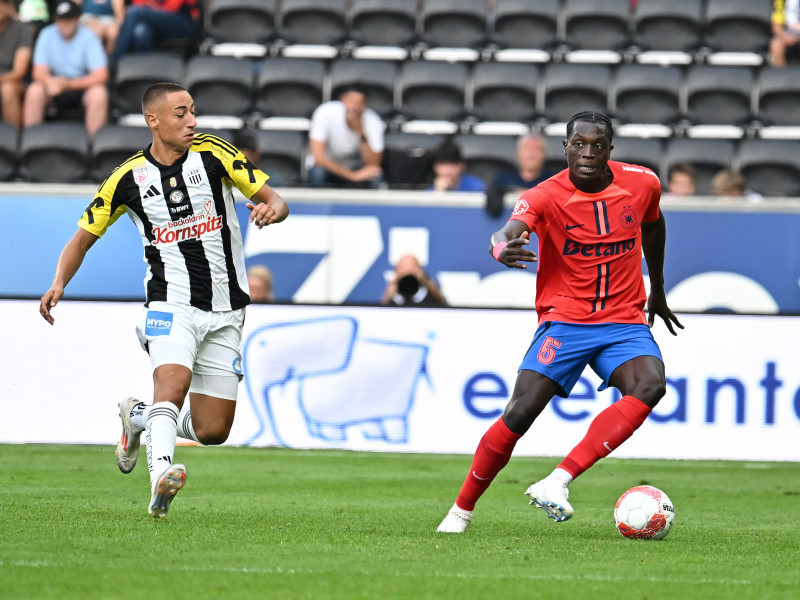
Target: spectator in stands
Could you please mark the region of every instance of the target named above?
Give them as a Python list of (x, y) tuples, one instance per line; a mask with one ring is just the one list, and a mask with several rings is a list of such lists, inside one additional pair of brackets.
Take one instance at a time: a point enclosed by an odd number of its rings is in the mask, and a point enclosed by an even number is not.
[(376, 188), (382, 180), (382, 160), (384, 148), (384, 124), (378, 114), (367, 106), (367, 94), (359, 85), (350, 85), (341, 92), (338, 100), (326, 102), (317, 107), (312, 116), (309, 137), (308, 184), (315, 187), (330, 185), (344, 187), (367, 187)]
[(16, 10), (13, 0), (0, 0), (0, 103), (3, 121), (19, 128), (22, 124), (22, 100), (25, 89), (25, 80), (30, 66), (32, 51), (32, 31), (30, 27), (20, 22), (16, 16)]
[(389, 306), (413, 306), (424, 307), (447, 306), (446, 301), (435, 281), (425, 272), (416, 256), (409, 254), (401, 257), (396, 264), (393, 279), (387, 285), (382, 296), (380, 303)]
[(669, 169), (667, 187), (667, 192), (663, 197), (683, 197), (695, 195), (696, 183), (696, 170), (691, 164), (685, 163), (676, 163)]
[(269, 303), (274, 302), (273, 283), (273, 276), (271, 270), (263, 265), (254, 265), (247, 270), (248, 285), (250, 290), (249, 295), (252, 303)]
[(116, 64), (122, 56), (130, 52), (142, 52), (155, 50), (158, 41), (166, 39), (185, 38), (196, 38), (200, 33), (200, 9), (199, 0), (131, 0), (121, 26), (116, 45), (111, 56), (112, 64)]
[(434, 181), (429, 190), (434, 191), (462, 191), (483, 192), (487, 189), (482, 179), (466, 172), (466, 166), (459, 147), (453, 140), (447, 140), (440, 145), (435, 154), (433, 160)]
[(107, 86), (108, 78), (107, 57), (97, 36), (89, 29), (79, 24), (81, 8), (71, 0), (64, 0), (57, 5), (54, 12), (55, 22), (42, 30), (37, 39), (34, 50), (32, 80), (25, 95), (24, 106), (24, 123), (26, 127), (43, 122), (47, 109), (55, 109), (56, 116), (61, 111), (83, 107), (87, 132), (91, 138), (107, 122), (109, 97)]
[(487, 211), (494, 216), (498, 216), (502, 213), (503, 205), (503, 197), (507, 192), (520, 193), (533, 187), (555, 174), (544, 170), (546, 155), (544, 139), (540, 135), (530, 134), (519, 138), (517, 145), (517, 155), (518, 169), (505, 171), (498, 174), (489, 187), (487, 194)]
[(772, 25), (773, 36), (770, 42), (770, 54), (771, 64), (776, 67), (782, 67), (786, 65), (788, 59), (800, 59), (800, 10), (800, 4), (795, 0), (774, 0), (773, 4)]
[(125, 0), (82, 0), (82, 7), (83, 13), (79, 22), (94, 31), (103, 44), (107, 54), (111, 54), (116, 44), (120, 26), (125, 15)]
[(712, 180), (712, 188), (714, 195), (722, 197), (745, 198), (751, 201), (759, 201), (763, 200), (763, 196), (753, 191), (747, 189), (745, 177), (740, 173), (731, 169), (723, 169), (714, 176)]

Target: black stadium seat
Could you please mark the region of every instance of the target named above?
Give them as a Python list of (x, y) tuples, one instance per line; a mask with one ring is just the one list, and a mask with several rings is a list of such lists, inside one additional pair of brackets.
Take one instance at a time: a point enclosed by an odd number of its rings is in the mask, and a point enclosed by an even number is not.
[(158, 82), (167, 81), (183, 84), (185, 63), (181, 57), (172, 54), (160, 52), (134, 53), (123, 55), (119, 61), (116, 68), (112, 88), (113, 103), (122, 114), (141, 114), (141, 102), (144, 91), (150, 86)]
[(346, 36), (346, 0), (326, 0), (322, 3), (318, 0), (281, 0), (281, 36), (292, 44), (333, 45), (343, 42)]
[(788, 65), (782, 68), (766, 67), (761, 69), (758, 79), (758, 111), (759, 117), (767, 126), (800, 126), (800, 65)]
[(750, 0), (707, 0), (705, 23), (705, 42), (714, 52), (747, 52), (766, 53), (771, 35), (771, 2), (761, 2)]
[(350, 36), (358, 45), (407, 47), (413, 43), (416, 35), (417, 5), (417, 0), (353, 0), (351, 11), (351, 23)]
[(517, 142), (515, 136), (493, 135), (477, 135), (468, 134), (456, 136), (455, 141), (461, 149), (467, 172), (481, 178), (488, 187), (500, 172), (517, 169)]
[(266, 43), (274, 37), (276, 32), (277, 10), (278, 0), (210, 0), (207, 13), (207, 17), (209, 33), (216, 43), (237, 43), (260, 44)]
[(400, 110), (411, 119), (452, 121), (459, 119), (464, 112), (467, 77), (467, 67), (461, 63), (448, 64), (443, 62), (423, 61), (404, 62), (401, 72)]
[(89, 175), (92, 180), (99, 182), (106, 178), (111, 172), (115, 168), (138, 151), (147, 147), (152, 141), (152, 135), (149, 127), (129, 127), (111, 124), (107, 124), (96, 133), (92, 144), (91, 163)]
[(85, 127), (82, 123), (68, 122), (50, 122), (23, 128), (20, 146), (20, 173), (24, 179), (34, 182), (48, 182), (73, 183), (83, 181), (87, 171), (89, 155), (89, 141)]
[(559, 6), (560, 0), (538, 0), (534, 2), (527, 0), (496, 0), (493, 35), (493, 39), (501, 48), (552, 50), (558, 43), (558, 30)]
[(797, 158), (800, 154), (800, 140), (778, 140), (746, 139), (741, 142), (738, 157), (738, 169), (746, 179), (748, 188), (765, 196), (790, 196), (797, 197), (800, 193), (800, 168), (797, 162)]
[(687, 163), (692, 165), (697, 172), (696, 187), (696, 193), (700, 195), (710, 194), (712, 190), (711, 183), (712, 178), (722, 169), (730, 169), (734, 162), (735, 150), (735, 141), (728, 139), (708, 139), (676, 138), (667, 142), (666, 155), (663, 165), (664, 174), (668, 173), (672, 166), (679, 163)]
[(635, 33), (635, 42), (645, 50), (674, 51), (692, 51), (698, 48), (702, 40), (703, 26), (702, 0), (681, 0), (677, 2), (673, 0), (637, 0), (633, 15), (633, 26)]
[(398, 67), (394, 62), (379, 60), (362, 60), (340, 59), (333, 62), (330, 67), (330, 86), (332, 99), (338, 99), (343, 88), (349, 84), (357, 84), (367, 93), (368, 106), (386, 120), (394, 111), (395, 82), (397, 78)]
[(323, 100), (323, 85), (325, 74), (325, 62), (316, 59), (280, 58), (268, 58), (263, 61), (257, 78), (256, 91), (256, 108), (267, 116), (296, 117), (309, 118), (314, 110)]
[(269, 184), (276, 187), (298, 185), (302, 180), (302, 175), (304, 171), (305, 146), (308, 136), (304, 132), (294, 131), (283, 131), (255, 130), (254, 132), (261, 155), (257, 166), (270, 176)]
[(433, 154), (446, 137), (442, 135), (430, 135), (418, 133), (388, 132), (385, 137), (385, 145), (383, 161), (384, 178), (389, 186), (393, 188), (404, 188), (417, 189), (429, 187), (433, 179), (432, 167)]
[(754, 78), (752, 71), (748, 67), (727, 66), (695, 65), (688, 70), (686, 80), (686, 95), (687, 117), (692, 123), (708, 125), (746, 125), (752, 118), (752, 93)]
[(482, 63), (475, 64), (472, 81), (472, 111), (480, 120), (523, 122), (532, 120), (536, 113), (536, 98), (540, 69), (535, 65), (519, 63)]
[(664, 124), (670, 125), (676, 123), (680, 116), (680, 88), (682, 76), (682, 70), (675, 66), (667, 66), (632, 64), (618, 66), (616, 71), (615, 90), (615, 116), (625, 123)]
[(661, 139), (650, 138), (628, 137), (614, 136), (613, 143), (614, 148), (611, 153), (611, 158), (617, 161), (634, 164), (649, 168), (658, 176), (660, 176), (661, 170), (661, 163), (663, 148)]
[(588, 64), (550, 63), (544, 73), (544, 115), (552, 122), (566, 122), (576, 113), (588, 110), (607, 113), (608, 97), (611, 80), (611, 70), (607, 65)]
[(422, 37), (425, 42), (433, 46), (448, 47), (471, 48), (483, 45), (488, 39), (488, 23), (487, 4), (485, 0), (425, 0), (422, 7), (421, 16)]
[(630, 45), (630, 23), (631, 17), (630, 0), (604, 0), (600, 2), (593, 0), (565, 0), (563, 11), (566, 35), (564, 40), (570, 48), (582, 50), (609, 50), (622, 51)]
[(189, 60), (186, 71), (186, 86), (194, 100), (199, 112), (212, 115), (226, 115), (244, 117), (252, 110), (253, 98), (254, 69), (251, 61), (232, 57), (212, 56), (196, 56)]
[(17, 168), (18, 141), (19, 135), (17, 128), (4, 122), (0, 122), (0, 181), (6, 181), (10, 179), (15, 175)]

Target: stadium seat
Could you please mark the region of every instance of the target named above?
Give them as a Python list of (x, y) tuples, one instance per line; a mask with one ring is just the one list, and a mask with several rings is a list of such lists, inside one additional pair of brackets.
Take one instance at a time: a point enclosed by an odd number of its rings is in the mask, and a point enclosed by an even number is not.
[(368, 106), (378, 113), (384, 119), (389, 118), (395, 110), (394, 102), (395, 96), (395, 82), (397, 77), (398, 67), (394, 62), (379, 60), (362, 60), (338, 59), (330, 65), (330, 86), (332, 99), (338, 99), (343, 87), (349, 84), (358, 84), (367, 92)]
[(696, 191), (698, 195), (710, 194), (712, 190), (711, 183), (712, 178), (722, 169), (730, 169), (733, 164), (735, 152), (735, 141), (728, 139), (711, 139), (675, 138), (667, 142), (666, 153), (663, 163), (663, 175), (667, 174), (672, 166), (678, 163), (690, 163), (697, 171), (696, 186)]
[(328, 45), (335, 45), (344, 41), (346, 34), (346, 0), (327, 0), (323, 2), (316, 0), (281, 0), (281, 35), (289, 44)]
[[(544, 59), (548, 60), (547, 55), (558, 45), (558, 24), (560, 0), (538, 0), (534, 2), (527, 0), (496, 0), (495, 5), (493, 34), (491, 39), (503, 49), (518, 50), (536, 50), (545, 52)], [(496, 60), (503, 60), (504, 53), (501, 51), (496, 54)]]
[(626, 49), (630, 44), (631, 0), (565, 0), (563, 15), (565, 30), (565, 42), (572, 50), (607, 50), (620, 52)]
[(253, 99), (254, 65), (250, 60), (219, 56), (197, 56), (189, 60), (186, 71), (186, 87), (191, 94), (200, 115), (224, 115), (243, 117), (252, 110)]
[(155, 52), (127, 54), (122, 56), (117, 65), (112, 88), (113, 104), (121, 115), (130, 114), (138, 116), (138, 121), (142, 121), (141, 116), (142, 109), (141, 105), (143, 92), (150, 86), (158, 82), (167, 81), (183, 84), (185, 63), (182, 58), (168, 53)]
[(8, 181), (15, 175), (17, 168), (17, 161), (19, 132), (16, 127), (4, 122), (0, 122), (0, 181)]
[(449, 63), (426, 61), (412, 61), (402, 65), (400, 81), (400, 111), (411, 120), (434, 120), (453, 121), (462, 118), (465, 108), (465, 93), (468, 69), (463, 63)]
[(758, 92), (758, 116), (766, 126), (773, 126), (796, 127), (800, 126), (800, 65), (789, 65), (781, 68), (763, 67), (759, 73), (757, 86)]
[(413, 43), (416, 35), (417, 5), (417, 0), (353, 0), (350, 15), (351, 22), (350, 35), (351, 39), (359, 45), (407, 47)]
[(545, 141), (546, 157), (544, 169), (551, 173), (556, 173), (568, 167), (563, 142), (566, 137), (566, 127), (565, 125), (561, 133), (543, 136)]
[(663, 145), (661, 140), (653, 138), (623, 137), (615, 135), (613, 141), (614, 148), (611, 153), (611, 159), (618, 161), (643, 166), (653, 171), (656, 175), (660, 177)]
[(666, 62), (688, 64), (692, 62), (694, 53), (701, 44), (703, 29), (702, 0), (682, 0), (678, 3), (671, 0), (637, 0), (633, 14), (634, 43), (645, 52), (636, 59), (642, 62)]
[(740, 144), (737, 164), (737, 168), (745, 178), (747, 183), (747, 188), (766, 196), (787, 196), (796, 197), (800, 195), (800, 168), (796, 159), (800, 154), (800, 140), (780, 140), (744, 139)]
[(527, 122), (532, 120), (536, 113), (537, 84), (541, 70), (536, 65), (516, 63), (476, 63), (473, 71), (471, 100), (467, 104), (472, 107), (470, 112), (480, 120), (518, 122)]
[(324, 61), (313, 59), (306, 59), (278, 57), (265, 59), (262, 63), (257, 78), (255, 108), (268, 116), (310, 118), (313, 111), (323, 100), (323, 84), (326, 70)]
[(544, 101), (543, 112), (547, 119), (553, 123), (567, 122), (576, 113), (589, 110), (607, 113), (608, 97), (611, 80), (611, 69), (607, 65), (585, 64), (551, 63), (544, 72)]
[(487, 25), (488, 21), (487, 4), (485, 0), (426, 0), (423, 4), (420, 18), (421, 22), (422, 38), (428, 45), (437, 47), (458, 48), (475, 48), (485, 44), (488, 36)]
[(461, 150), (466, 166), (467, 172), (479, 177), (489, 186), (498, 174), (504, 171), (517, 169), (517, 142), (515, 136), (491, 135), (480, 135), (466, 134), (456, 136), (455, 140)]
[(752, 71), (747, 67), (729, 66), (695, 65), (687, 70), (686, 85), (686, 118), (694, 124), (711, 125), (746, 126), (752, 118), (752, 101), (754, 78)]
[(384, 180), (391, 188), (409, 188), (413, 189), (426, 188), (431, 185), (433, 179), (432, 164), (433, 154), (445, 139), (444, 135), (429, 135), (418, 133), (387, 132), (384, 142), (385, 146), (383, 161)]
[(292, 131), (253, 130), (261, 153), (257, 166), (270, 176), (269, 184), (274, 187), (299, 185), (303, 180), (304, 164), (307, 136), (304, 132)]
[(215, 43), (266, 44), (275, 36), (277, 15), (277, 0), (210, 0), (207, 12), (208, 32)]
[(89, 176), (93, 181), (102, 181), (118, 166), (138, 151), (147, 147), (152, 141), (152, 135), (150, 129), (146, 127), (129, 127), (111, 124), (107, 124), (96, 133), (92, 144), (91, 161)]
[(623, 123), (655, 125), (674, 125), (680, 117), (680, 88), (683, 74), (679, 67), (635, 64), (627, 64), (617, 67), (614, 89), (614, 114)]
[(771, 34), (771, 2), (755, 2), (751, 0), (707, 0), (704, 43), (714, 52), (755, 53), (763, 56), (767, 51)]
[(23, 178), (32, 182), (48, 182), (73, 183), (83, 181), (87, 171), (89, 155), (89, 141), (85, 127), (82, 123), (68, 122), (50, 122), (23, 128), (20, 144), (20, 172)]

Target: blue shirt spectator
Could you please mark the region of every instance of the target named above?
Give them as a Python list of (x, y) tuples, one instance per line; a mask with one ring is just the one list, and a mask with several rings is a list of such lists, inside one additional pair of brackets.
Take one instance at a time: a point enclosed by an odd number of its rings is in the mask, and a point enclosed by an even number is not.
[(466, 166), (459, 147), (456, 143), (447, 139), (437, 150), (433, 159), (434, 183), (428, 190), (436, 191), (484, 192), (486, 188), (485, 182), (478, 177), (465, 172)]

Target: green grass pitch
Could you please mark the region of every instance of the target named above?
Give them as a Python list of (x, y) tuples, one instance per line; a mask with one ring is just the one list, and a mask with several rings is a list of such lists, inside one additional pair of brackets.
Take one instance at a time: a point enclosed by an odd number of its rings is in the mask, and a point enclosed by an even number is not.
[[(469, 456), (367, 453), (276, 449), (180, 447), (176, 458), (188, 466), (187, 484), (174, 501), (166, 522), (152, 522), (147, 515), (147, 469), (143, 463), (127, 477), (116, 470), (112, 446), (0, 445), (0, 598), (107, 599), (348, 599), (352, 598), (471, 599), (553, 598), (646, 599), (742, 599), (799, 598), (800, 591), (800, 464), (605, 459), (570, 486), (575, 516), (565, 523), (552, 523), (542, 511), (528, 506), (523, 490), (554, 467), (556, 459), (513, 458), (480, 502), (469, 530), (461, 535), (435, 533), (436, 526), (451, 505), (469, 466)], [(624, 540), (614, 528), (613, 505), (624, 489), (648, 482), (665, 490), (676, 507), (673, 531), (661, 542)]]

